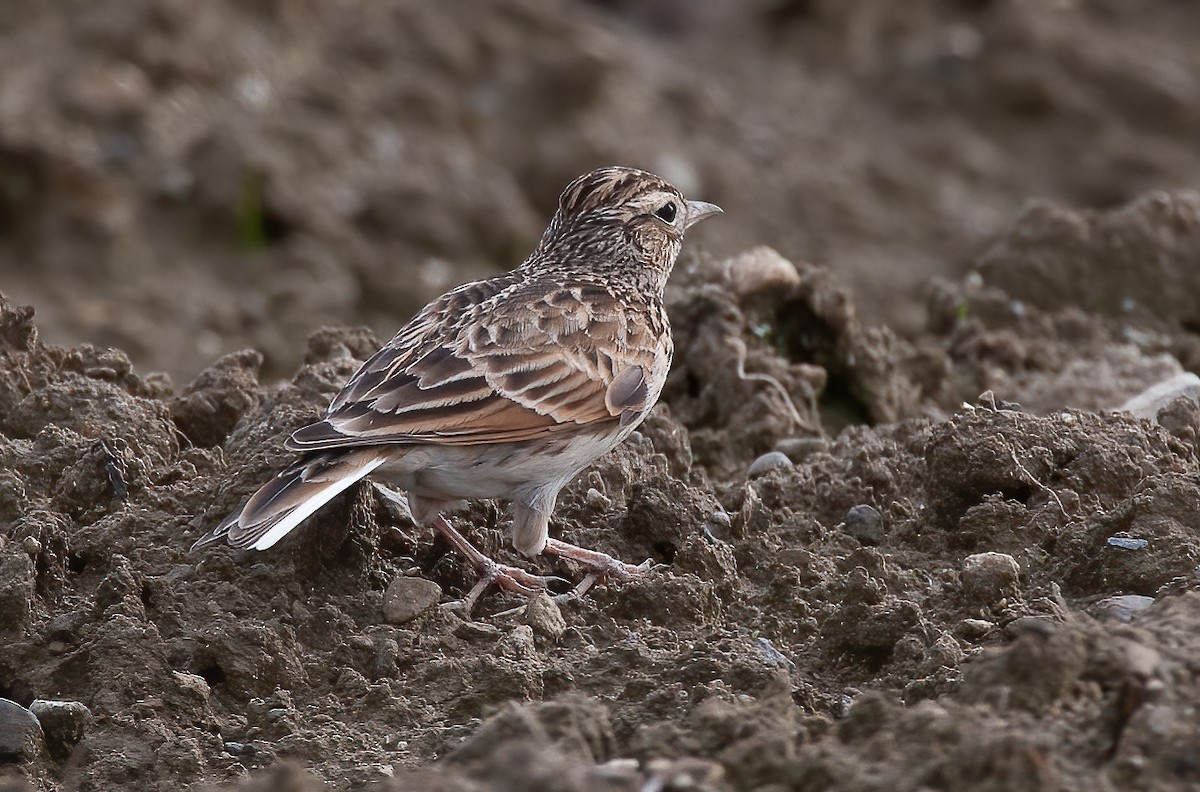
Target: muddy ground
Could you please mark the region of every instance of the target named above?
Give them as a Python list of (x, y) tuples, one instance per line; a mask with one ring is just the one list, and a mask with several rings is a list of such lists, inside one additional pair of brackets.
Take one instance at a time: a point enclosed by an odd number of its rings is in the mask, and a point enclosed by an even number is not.
[[(1200, 180), (1198, 13), (1182, 3), (921, 2), (896, 11), (876, 2), (566, 3), (520, 0), (486, 4), (112, 2), (78, 6), (26, 2), (0, 9), (0, 471), (0, 699), (0, 790), (152, 789), (781, 790), (1183, 790), (1200, 786), (1200, 404), (1187, 391), (1131, 413), (1114, 410), (1152, 385), (1200, 368), (1200, 194), (1177, 189)], [(470, 569), (366, 485), (342, 496), (271, 553), (187, 549), (287, 457), (281, 439), (317, 414), (361, 359), (431, 294), (522, 258), (566, 179), (610, 160), (654, 168), (728, 213), (691, 237), (669, 294), (678, 356), (661, 405), (636, 435), (565, 490), (551, 529), (557, 536), (655, 566), (647, 580), (559, 605), (488, 594), (470, 619), (440, 606), (471, 587)], [(453, 519), (488, 551), (513, 562), (501, 511), (476, 503)], [(41, 713), (41, 733), (23, 732), (18, 705)], [(526, 567), (578, 579), (578, 571), (540, 558)]]

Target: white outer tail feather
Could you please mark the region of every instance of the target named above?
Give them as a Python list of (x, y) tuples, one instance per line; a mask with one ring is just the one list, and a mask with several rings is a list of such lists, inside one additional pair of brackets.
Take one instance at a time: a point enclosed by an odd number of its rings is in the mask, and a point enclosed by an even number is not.
[(251, 547), (256, 550), (265, 550), (270, 548), (307, 518), (333, 498), (384, 463), (386, 459), (380, 458), (364, 464), (353, 473), (331, 483), (311, 496), (296, 507), (254, 543)]

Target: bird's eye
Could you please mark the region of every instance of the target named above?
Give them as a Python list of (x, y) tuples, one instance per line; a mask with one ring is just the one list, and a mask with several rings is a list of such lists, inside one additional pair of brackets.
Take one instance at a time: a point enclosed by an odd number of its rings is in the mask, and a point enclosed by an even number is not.
[(668, 202), (656, 210), (654, 213), (657, 217), (668, 223), (672, 223), (676, 218), (677, 208), (673, 202)]

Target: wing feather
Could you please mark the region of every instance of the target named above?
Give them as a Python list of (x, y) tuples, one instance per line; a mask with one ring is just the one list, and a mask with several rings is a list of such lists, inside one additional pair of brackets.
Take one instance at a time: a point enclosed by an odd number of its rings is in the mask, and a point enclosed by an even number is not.
[(287, 443), (290, 448), (307, 451), (339, 447), (385, 443), (469, 444), (523, 441), (560, 431), (611, 422), (627, 425), (634, 411), (649, 409), (647, 379), (663, 341), (643, 327), (610, 292), (592, 287), (568, 292), (511, 277), (462, 286), (426, 307), (352, 377), (321, 420), (296, 431)]

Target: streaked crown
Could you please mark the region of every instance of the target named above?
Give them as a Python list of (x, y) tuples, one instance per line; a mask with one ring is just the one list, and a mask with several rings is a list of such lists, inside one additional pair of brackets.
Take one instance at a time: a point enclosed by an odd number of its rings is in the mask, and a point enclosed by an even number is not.
[(562, 192), (559, 202), (559, 212), (564, 215), (571, 216), (608, 209), (635, 202), (639, 198), (657, 193), (683, 200), (683, 195), (678, 189), (657, 175), (644, 171), (627, 167), (611, 166), (594, 170), (575, 179)]
[(535, 250), (521, 268), (543, 272), (565, 272), (579, 276), (591, 273), (604, 273), (629, 283), (638, 283), (653, 291), (661, 291), (679, 253), (685, 230), (697, 222), (722, 210), (712, 204), (686, 200), (680, 190), (659, 176), (638, 169), (613, 166), (594, 170), (575, 179), (562, 191), (558, 208)]

